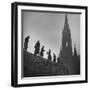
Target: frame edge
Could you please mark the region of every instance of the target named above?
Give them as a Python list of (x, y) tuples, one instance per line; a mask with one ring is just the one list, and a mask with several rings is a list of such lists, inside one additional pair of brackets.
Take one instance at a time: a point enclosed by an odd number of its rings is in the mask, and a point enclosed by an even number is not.
[[(15, 3), (11, 3), (11, 86), (15, 87), (34, 86), (50, 85), (67, 84), (72, 84), (76, 83), (74, 84), (79, 83), (88, 83), (88, 49), (87, 51), (88, 47), (88, 7), (86, 6), (79, 6), (65, 5), (51, 4), (36, 3), (30, 3), (26, 2), (28, 3), (20, 2), (13, 2)], [(20, 5), (33, 5), (31, 6), (35, 5), (38, 6), (53, 7), (58, 7), (56, 8), (60, 7), (64, 8), (62, 7), (67, 8), (67, 7), (69, 8), (84, 9), (85, 9), (85, 20), (86, 18), (85, 23), (86, 28), (84, 29), (86, 29), (85, 34), (86, 37), (85, 38), (86, 42), (85, 40), (86, 43), (85, 48), (86, 49), (85, 52), (86, 50), (85, 56), (86, 54), (85, 60), (86, 58), (85, 66), (86, 66), (85, 68), (86, 72), (85, 76), (85, 80), (81, 81), (76, 81), (64, 82), (60, 82), (46, 83), (29, 84), (17, 84), (17, 78), (18, 80), (17, 73), (17, 67), (18, 69), (17, 64), (17, 37), (18, 39), (17, 34), (17, 22), (18, 24), (17, 19), (17, 6)], [(15, 49), (16, 47), (16, 51)]]

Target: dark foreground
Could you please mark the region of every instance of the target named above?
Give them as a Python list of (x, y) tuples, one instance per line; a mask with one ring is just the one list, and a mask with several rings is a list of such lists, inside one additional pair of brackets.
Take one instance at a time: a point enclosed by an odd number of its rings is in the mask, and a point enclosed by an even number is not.
[(24, 51), (24, 55), (23, 66), (23, 77), (28, 77), (43, 76), (47, 76), (62, 75), (69, 75), (68, 68), (65, 67), (62, 62), (58, 63), (56, 63), (46, 59), (39, 56), (37, 56), (26, 51)]

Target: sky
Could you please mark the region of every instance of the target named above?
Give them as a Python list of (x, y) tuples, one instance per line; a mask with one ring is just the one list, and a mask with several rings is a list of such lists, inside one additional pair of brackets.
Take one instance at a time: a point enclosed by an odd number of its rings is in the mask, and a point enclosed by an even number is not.
[[(39, 39), (40, 43), (40, 48), (44, 45), (45, 47), (44, 58), (47, 58), (47, 52), (50, 48), (52, 53), (51, 54), (55, 53), (56, 55), (57, 56), (58, 56), (60, 52), (60, 48), (62, 44), (61, 42), (62, 38), (62, 32), (64, 27), (65, 17), (65, 13), (59, 13), (43, 12), (27, 11), (22, 11), (22, 22), (23, 26), (22, 24), (23, 34), (23, 43), (25, 38), (25, 37), (30, 36), (29, 42), (28, 45), (28, 52), (34, 53), (34, 48), (35, 44)], [(70, 29), (71, 33), (72, 43), (72, 48), (74, 48), (74, 44), (76, 45), (77, 53), (80, 54), (80, 14), (73, 14), (67, 13), (67, 16)]]

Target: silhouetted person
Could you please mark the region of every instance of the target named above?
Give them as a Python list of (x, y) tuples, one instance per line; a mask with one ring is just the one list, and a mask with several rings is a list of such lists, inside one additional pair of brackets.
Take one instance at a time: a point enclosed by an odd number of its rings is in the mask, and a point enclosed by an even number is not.
[(51, 62), (52, 59), (51, 52), (50, 48), (48, 52), (47, 51), (48, 57), (48, 58)]
[(58, 56), (57, 61), (59, 64), (60, 62), (60, 58)]
[(57, 61), (59, 64), (63, 64), (63, 62), (61, 58), (59, 57), (58, 56)]
[(28, 46), (28, 44), (30, 36), (27, 36), (25, 39), (24, 45), (24, 49), (27, 50)]
[(44, 53), (45, 49), (44, 51), (44, 46), (42, 46), (40, 54), (40, 55), (42, 58)]
[(56, 56), (53, 52), (53, 61), (56, 62)]
[(40, 43), (41, 42), (37, 41), (34, 47), (35, 49), (34, 53), (35, 55), (39, 54), (40, 47)]

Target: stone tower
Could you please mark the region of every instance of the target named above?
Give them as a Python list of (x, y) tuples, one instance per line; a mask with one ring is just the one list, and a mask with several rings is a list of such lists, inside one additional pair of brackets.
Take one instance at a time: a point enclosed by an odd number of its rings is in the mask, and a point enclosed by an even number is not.
[(59, 56), (61, 60), (62, 60), (64, 64), (69, 70), (70, 74), (72, 73), (71, 67), (72, 61), (72, 45), (71, 34), (68, 21), (67, 15), (65, 15), (64, 30), (63, 28), (62, 37), (62, 45), (60, 49), (61, 49), (60, 52), (60, 56)]

